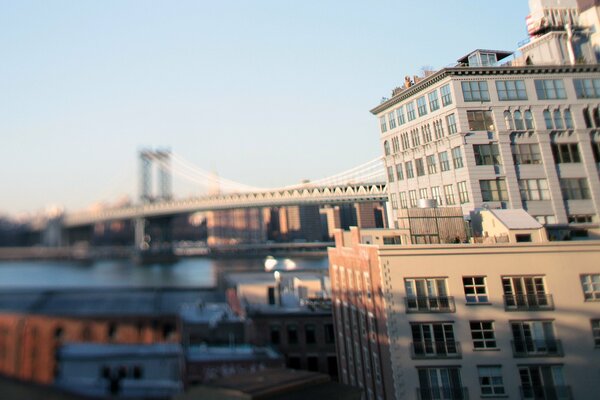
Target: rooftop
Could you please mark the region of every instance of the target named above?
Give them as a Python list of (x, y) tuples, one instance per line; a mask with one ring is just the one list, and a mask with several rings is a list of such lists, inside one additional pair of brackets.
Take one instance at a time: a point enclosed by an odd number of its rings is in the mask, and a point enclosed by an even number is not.
[(544, 227), (523, 209), (492, 209), (488, 211), (490, 211), (503, 225), (509, 229), (539, 229)]

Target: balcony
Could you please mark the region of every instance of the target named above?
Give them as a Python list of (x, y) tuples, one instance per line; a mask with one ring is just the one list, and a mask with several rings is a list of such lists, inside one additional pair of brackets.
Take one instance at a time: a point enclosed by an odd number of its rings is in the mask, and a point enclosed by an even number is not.
[(411, 357), (414, 359), (440, 359), (461, 358), (461, 352), (460, 343), (455, 341), (434, 341), (427, 340), (423, 341), (411, 342)]
[(425, 296), (411, 296), (405, 298), (406, 307), (407, 313), (451, 313), (455, 312), (455, 304), (453, 296), (437, 296), (433, 297)]
[(511, 341), (514, 357), (518, 358), (531, 357), (560, 357), (564, 356), (561, 341), (554, 339), (543, 339), (539, 340), (519, 340)]
[(521, 398), (524, 400), (572, 400), (573, 398), (570, 386), (533, 386), (530, 385), (526, 386), (520, 386)]
[(504, 295), (505, 311), (526, 311), (549, 310), (553, 310), (554, 308), (553, 298), (551, 294), (536, 293), (534, 294), (510, 294)]
[(417, 388), (417, 398), (420, 400), (468, 400), (468, 389), (465, 387), (456, 387), (452, 388), (448, 387), (428, 387), (424, 388)]

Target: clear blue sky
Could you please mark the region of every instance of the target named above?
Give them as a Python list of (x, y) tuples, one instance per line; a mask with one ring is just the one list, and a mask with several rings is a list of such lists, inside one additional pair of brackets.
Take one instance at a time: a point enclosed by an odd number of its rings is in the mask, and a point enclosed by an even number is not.
[[(514, 50), (526, 34), (524, 19), (528, 12), (527, 0), (381, 1), (113, 1), (0, 1), (0, 214), (39, 210), (49, 204), (61, 204), (71, 211), (98, 201), (111, 201), (122, 195), (137, 196), (137, 150), (144, 146), (167, 146), (195, 164), (218, 172), (222, 176), (252, 185), (272, 187), (331, 175), (380, 156), (377, 121), (368, 111), (402, 82), (405, 75), (417, 75), (423, 66), (445, 67), (474, 48)], [(193, 188), (176, 185), (183, 196)]]

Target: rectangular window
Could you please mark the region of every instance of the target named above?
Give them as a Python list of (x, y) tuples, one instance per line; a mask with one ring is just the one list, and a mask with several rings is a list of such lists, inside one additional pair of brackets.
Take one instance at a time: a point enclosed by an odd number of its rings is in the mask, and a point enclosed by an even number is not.
[(457, 128), (455, 116), (454, 114), (451, 114), (446, 117), (446, 120), (449, 134), (452, 134), (457, 133)]
[(466, 81), (461, 83), (463, 93), (463, 97), (465, 102), (479, 102), (490, 101), (490, 99), (487, 82), (485, 81)]
[(417, 176), (421, 176), (425, 175), (425, 170), (423, 160), (422, 158), (419, 158), (415, 160), (415, 164), (416, 168)]
[(427, 188), (421, 188), (423, 189), (419, 189), (419, 199), (429, 199), (428, 192)]
[(397, 120), (398, 126), (403, 125), (405, 122), (404, 106), (400, 106), (396, 111)]
[(429, 107), (432, 112), (438, 109), (439, 109), (438, 91), (436, 90), (434, 90), (434, 91), (428, 94), (429, 106)]
[(412, 147), (415, 147), (420, 145), (420, 137), (419, 132), (417, 128), (416, 128), (412, 130), (411, 131), (411, 139)]
[(474, 111), (467, 111), (467, 115), (469, 126), (469, 130), (474, 131), (495, 131), (495, 126), (493, 121), (492, 112), (490, 111), (472, 110)]
[(390, 112), (388, 115), (389, 129), (394, 129), (396, 126), (396, 121), (395, 117), (394, 112)]
[(428, 173), (431, 174), (435, 174), (437, 171), (437, 166), (436, 162), (435, 155), (430, 155), (426, 157), (427, 163)]
[(316, 326), (313, 324), (306, 324), (305, 327), (305, 340), (307, 344), (314, 344), (317, 342), (316, 339)]
[(423, 116), (427, 114), (427, 106), (425, 96), (422, 96), (416, 99), (417, 103), (418, 114), (419, 116)]
[(387, 131), (387, 125), (385, 116), (381, 116), (383, 117), (380, 117), (380, 122), (381, 132), (383, 133)]
[(521, 397), (523, 400), (554, 399), (571, 399), (570, 388), (566, 386), (562, 370), (562, 366), (556, 365), (526, 365), (522, 366), (518, 366), (521, 386)]
[(460, 204), (464, 204), (469, 202), (469, 199), (467, 185), (466, 181), (462, 181), (457, 183), (459, 194), (459, 198)]
[(493, 349), (497, 349), (497, 343), (495, 337), (494, 326), (493, 321), (471, 321), (469, 322), (474, 349), (478, 350)]
[(454, 335), (452, 323), (411, 323), (412, 341), (412, 348), (413, 358), (421, 358), (432, 357), (436, 358), (453, 357), (459, 356), (459, 348)]
[(546, 293), (544, 278), (543, 276), (510, 276), (508, 277), (502, 277), (502, 281), (505, 304), (505, 309), (509, 311), (531, 310), (544, 309), (553, 309), (552, 296)]
[(396, 173), (398, 181), (404, 180), (403, 167), (402, 163), (400, 163), (396, 165)]
[(450, 170), (450, 167), (448, 155), (446, 151), (439, 153), (440, 167), (441, 171), (446, 171)]
[(476, 165), (501, 165), (498, 144), (496, 143), (490, 143), (492, 144), (478, 145), (473, 145), (474, 153), (475, 157)]
[(560, 184), (563, 197), (566, 200), (587, 200), (591, 198), (589, 189), (586, 178), (560, 178)]
[(395, 193), (391, 193), (390, 196), (391, 205), (393, 209), (397, 209), (397, 200), (396, 195)]
[(444, 185), (444, 190), (446, 205), (454, 205), (455, 203), (454, 193), (452, 184), (448, 184), (450, 185)]
[(435, 139), (441, 139), (444, 135), (443, 125), (442, 120), (437, 120), (433, 123), (434, 125)]
[(413, 165), (412, 161), (408, 161), (406, 162), (405, 163), (405, 167), (407, 179), (409, 179), (414, 178), (414, 174)]
[(410, 190), (409, 193), (410, 207), (415, 208), (413, 207), (417, 207), (417, 195), (416, 190)]
[(513, 336), (513, 349), (515, 356), (532, 356), (555, 355), (559, 354), (560, 350), (560, 344), (555, 335), (552, 321), (514, 321), (510, 323)]
[(297, 344), (298, 342), (298, 332), (297, 325), (293, 324), (291, 325), (287, 325), (288, 344)]
[(580, 155), (578, 149), (578, 143), (552, 143), (552, 150), (555, 162), (556, 164), (565, 163), (580, 163), (581, 161)]
[(440, 190), (441, 189), (437, 186), (431, 188), (432, 192), (432, 197), (436, 200), (437, 206), (442, 206), (443, 204)]
[(534, 82), (538, 99), (539, 100), (567, 99), (563, 81), (560, 79), (547, 79), (545, 80), (535, 80)]
[(463, 284), (467, 303), (470, 304), (485, 303), (489, 303), (489, 298), (487, 293), (486, 284), (486, 278), (482, 276), (478, 276), (474, 277), (463, 277)]
[(514, 162), (516, 165), (525, 164), (541, 164), (542, 160), (540, 150), (538, 144), (512, 144), (511, 147)]
[(500, 366), (478, 366), (478, 372), (481, 396), (504, 396), (506, 393), (504, 387), (504, 385), (501, 368)]
[(270, 343), (273, 344), (279, 344), (280, 342), (280, 327), (277, 325), (271, 325), (270, 328)]
[(460, 372), (460, 368), (456, 367), (419, 367), (417, 369), (419, 378), (418, 399), (464, 399), (468, 398), (468, 393), (463, 389)]
[(408, 208), (407, 198), (406, 196), (406, 192), (401, 192), (399, 193), (400, 201), (400, 207), (404, 209)]
[(454, 307), (453, 299), (448, 296), (446, 278), (407, 278), (405, 282), (406, 303), (408, 312), (423, 311), (432, 311), (443, 312), (448, 311)]
[(581, 281), (584, 294), (585, 301), (600, 301), (600, 274), (587, 274), (585, 275), (581, 275)]
[(452, 147), (452, 152), (453, 164), (455, 169), (459, 169), (463, 167), (463, 162), (461, 148), (459, 147), (454, 147), (453, 149)]
[(518, 181), (521, 196), (522, 200), (529, 201), (546, 200), (550, 200), (550, 194), (548, 186), (546, 179), (523, 179)]
[(600, 79), (574, 79), (573, 81), (576, 93), (577, 98), (579, 99), (596, 98), (600, 98)]
[(520, 80), (508, 80), (506, 81), (496, 81), (496, 87), (498, 95), (498, 99), (501, 101), (512, 100), (528, 100), (525, 86), (524, 81)]
[(423, 139), (424, 143), (428, 143), (432, 141), (432, 138), (430, 124), (426, 124), (421, 127)]
[(442, 104), (444, 107), (449, 105), (452, 104), (452, 98), (450, 86), (448, 83), (440, 88), (440, 90), (442, 98)]
[(507, 201), (508, 199), (506, 184), (504, 179), (500, 179), (496, 180), (480, 180), (480, 187), (483, 201)]
[(592, 335), (594, 342), (594, 346), (599, 349), (600, 345), (600, 319), (592, 319), (591, 322), (592, 331)]
[(395, 179), (394, 175), (394, 171), (392, 166), (388, 166), (390, 167), (387, 167), (387, 173), (388, 181), (390, 182), (394, 182)]
[(405, 133), (401, 133), (400, 138), (401, 136), (402, 149), (405, 150), (409, 148), (410, 148), (410, 144), (409, 139), (408, 132), (403, 132)]
[(407, 114), (408, 121), (411, 121), (415, 119), (416, 117), (414, 105), (414, 102), (409, 102), (411, 103), (406, 104)]

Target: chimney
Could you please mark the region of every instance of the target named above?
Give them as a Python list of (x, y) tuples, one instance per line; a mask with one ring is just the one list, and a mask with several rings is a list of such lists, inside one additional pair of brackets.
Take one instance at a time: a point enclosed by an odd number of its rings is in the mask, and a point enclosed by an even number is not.
[(406, 88), (410, 88), (412, 86), (412, 82), (409, 76), (405, 76), (405, 86)]

